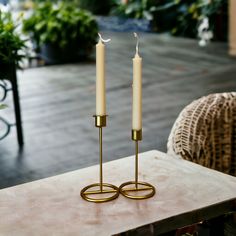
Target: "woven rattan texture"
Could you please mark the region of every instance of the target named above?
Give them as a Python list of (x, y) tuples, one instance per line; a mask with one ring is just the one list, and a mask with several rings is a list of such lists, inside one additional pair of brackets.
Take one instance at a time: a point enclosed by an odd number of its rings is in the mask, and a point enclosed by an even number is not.
[(211, 94), (194, 101), (183, 109), (173, 126), (169, 137), (167, 146), (169, 154), (174, 154), (183, 158), (213, 169), (214, 169), (236, 176), (236, 95), (235, 91), (230, 93), (223, 93)]

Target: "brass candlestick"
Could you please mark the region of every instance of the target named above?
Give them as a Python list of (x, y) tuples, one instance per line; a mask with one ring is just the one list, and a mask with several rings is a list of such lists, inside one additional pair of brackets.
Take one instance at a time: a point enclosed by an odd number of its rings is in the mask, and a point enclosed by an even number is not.
[(138, 142), (142, 140), (142, 130), (132, 130), (132, 140), (135, 141), (135, 179), (136, 180), (123, 183), (119, 188), (120, 189), (120, 193), (124, 196), (131, 199), (146, 199), (152, 197), (155, 193), (155, 187), (148, 183), (138, 181), (138, 157), (139, 149)]
[(105, 183), (103, 181), (103, 160), (102, 139), (102, 128), (107, 126), (106, 125), (106, 115), (102, 116), (99, 116), (95, 115), (95, 126), (99, 128), (99, 142), (100, 162), (100, 182), (89, 185), (85, 187), (81, 190), (81, 197), (85, 200), (92, 202), (98, 203), (110, 201), (116, 199), (119, 195), (119, 188), (111, 184)]

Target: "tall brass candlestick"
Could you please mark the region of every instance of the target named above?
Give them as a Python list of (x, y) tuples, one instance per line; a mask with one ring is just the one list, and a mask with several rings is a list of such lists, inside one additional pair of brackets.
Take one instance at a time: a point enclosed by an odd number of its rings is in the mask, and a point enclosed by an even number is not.
[[(135, 32), (133, 36), (137, 39), (136, 44), (136, 51), (135, 56), (133, 59), (133, 92), (132, 127), (132, 140), (135, 141), (135, 180), (124, 183), (120, 186), (120, 193), (124, 196), (128, 198), (135, 199), (145, 199), (151, 197), (155, 194), (155, 188), (151, 184), (144, 182), (138, 182), (138, 161), (139, 147), (139, 143), (142, 139), (142, 59), (139, 54), (139, 37)], [(142, 193), (147, 191), (149, 193)]]
[(95, 126), (100, 129), (99, 130), (99, 153), (100, 165), (99, 167), (100, 171), (99, 176), (100, 182), (89, 185), (85, 187), (81, 190), (81, 197), (85, 200), (92, 202), (99, 203), (110, 201), (116, 199), (119, 195), (119, 188), (111, 184), (105, 183), (103, 181), (103, 159), (102, 138), (102, 128), (107, 126), (106, 125), (106, 120), (107, 116), (106, 115), (102, 116), (95, 115)]
[(119, 188), (111, 184), (105, 183), (103, 181), (103, 149), (102, 136), (103, 138), (102, 129), (104, 127), (106, 127), (106, 100), (105, 87), (106, 89), (105, 82), (105, 47), (104, 43), (109, 42), (111, 39), (103, 39), (100, 33), (99, 36), (99, 41), (96, 46), (96, 108), (95, 123), (95, 127), (99, 128), (99, 150), (100, 168), (99, 166), (100, 172), (99, 177), (100, 181), (99, 183), (95, 183), (85, 187), (81, 191), (81, 197), (88, 201), (97, 203), (111, 201), (119, 196)]

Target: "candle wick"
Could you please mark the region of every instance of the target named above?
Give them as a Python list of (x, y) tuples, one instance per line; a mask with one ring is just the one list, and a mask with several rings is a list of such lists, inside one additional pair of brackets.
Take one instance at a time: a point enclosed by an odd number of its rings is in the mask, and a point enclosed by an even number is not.
[(100, 33), (98, 33), (99, 38), (101, 42), (106, 43), (112, 40), (110, 39), (103, 39)]
[(135, 32), (133, 33), (135, 38), (137, 39), (136, 42), (136, 55), (139, 55), (139, 37), (137, 33)]

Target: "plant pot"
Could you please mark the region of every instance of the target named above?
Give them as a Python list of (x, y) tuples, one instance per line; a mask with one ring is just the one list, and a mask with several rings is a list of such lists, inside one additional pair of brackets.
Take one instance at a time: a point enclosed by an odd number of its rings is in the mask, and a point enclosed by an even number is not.
[(108, 15), (111, 9), (112, 5), (112, 1), (110, 0), (102, 0), (104, 1), (96, 0), (79, 0), (79, 7), (83, 9), (85, 9), (91, 12), (96, 15)]
[(174, 25), (175, 25), (178, 14), (177, 11), (177, 7), (175, 6), (172, 7), (165, 10), (155, 12), (154, 14), (154, 18), (152, 22), (152, 29), (157, 32), (163, 32), (170, 31), (172, 30)]
[(43, 44), (40, 48), (39, 56), (45, 61), (45, 64), (49, 65), (65, 63), (71, 62), (82, 61), (88, 58), (88, 57), (92, 50), (90, 49), (79, 48), (78, 46), (74, 44), (70, 44), (70, 45), (64, 48), (60, 48), (58, 45), (47, 43), (49, 44)]
[(10, 80), (12, 73), (13, 70), (15, 70), (15, 67), (14, 63), (9, 63), (1, 62), (0, 60), (0, 77), (1, 81), (3, 79), (8, 79)]
[(219, 9), (219, 11), (212, 16), (212, 21), (214, 25), (214, 39), (218, 41), (227, 41), (228, 37), (228, 14), (226, 6), (224, 6)]

